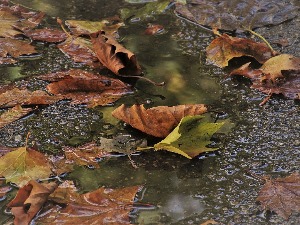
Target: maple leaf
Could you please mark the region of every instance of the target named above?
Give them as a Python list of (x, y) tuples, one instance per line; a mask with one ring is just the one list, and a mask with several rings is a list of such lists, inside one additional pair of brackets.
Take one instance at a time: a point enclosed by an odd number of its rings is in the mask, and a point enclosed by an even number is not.
[(188, 116), (183, 118), (178, 125), (165, 139), (158, 143), (154, 145), (155, 150), (165, 150), (179, 154), (184, 156), (190, 159), (204, 152), (216, 150), (218, 148), (211, 148), (205, 147), (212, 142), (210, 140), (212, 135), (222, 127), (224, 123), (212, 123), (207, 121), (204, 116), (199, 115), (197, 116)]
[(163, 106), (154, 107), (149, 109), (145, 109), (143, 105), (134, 105), (130, 108), (128, 108), (123, 104), (112, 112), (112, 116), (113, 116), (129, 124), (133, 127), (146, 133), (158, 137), (165, 137), (171, 132), (173, 128), (177, 126), (183, 117), (189, 115), (198, 115), (207, 112), (206, 106), (202, 104), (190, 105), (179, 105), (171, 107)]
[(300, 99), (300, 58), (295, 57), (291, 55), (285, 54), (281, 54), (270, 59), (263, 64), (261, 68), (257, 69), (252, 69), (249, 62), (239, 68), (232, 71), (230, 75), (244, 76), (251, 79), (252, 83), (251, 87), (259, 90), (266, 93), (270, 96), (273, 94), (282, 94), (288, 98), (295, 99)]
[[(132, 92), (129, 86), (118, 79), (114, 79), (86, 72), (87, 71), (79, 70), (73, 70), (46, 75), (39, 77), (45, 80), (49, 79), (53, 81), (58, 80), (52, 83), (47, 86), (47, 90), (51, 93), (62, 97), (66, 99), (72, 99), (72, 104), (78, 104), (87, 103), (89, 107), (94, 107), (100, 105), (106, 105), (110, 103), (114, 102), (124, 95)], [(61, 77), (56, 79), (53, 77)]]
[(0, 158), (0, 176), (4, 176), (8, 182), (12, 182), (17, 184), (18, 186), (22, 186), (30, 180), (34, 180), (40, 178), (40, 179), (44, 178), (48, 178), (51, 173), (50, 165), (48, 163), (44, 154), (25, 147), (21, 147), (13, 151), (9, 152)]
[(284, 178), (270, 179), (266, 179), (266, 183), (260, 191), (256, 200), (259, 201), (264, 209), (269, 209), (275, 212), (280, 216), (287, 220), (293, 211), (300, 212), (300, 178), (299, 173), (294, 173)]
[(19, 189), (17, 195), (12, 201), (8, 203), (7, 207), (11, 208), (11, 212), (13, 213), (14, 217), (14, 225), (29, 225), (32, 220), (36, 214), (40, 211), (44, 204), (47, 200), (49, 195), (56, 189), (58, 185), (54, 182), (45, 184), (39, 183), (31, 179), (26, 185)]
[(142, 71), (140, 66), (138, 63), (135, 55), (117, 42), (112, 36), (106, 35), (104, 31), (91, 34), (91, 41), (93, 45), (94, 52), (95, 52), (99, 60), (103, 65), (114, 73), (118, 75), (140, 75)]
[(18, 105), (10, 109), (2, 114), (1, 113), (0, 120), (0, 128), (1, 128), (12, 122), (17, 120), (28, 114), (28, 113), (32, 111), (32, 109), (30, 108), (23, 108), (19, 105)]
[(39, 216), (36, 222), (44, 224), (86, 224), (88, 225), (93, 224), (113, 224), (117, 225), (124, 224), (130, 224), (129, 219), (129, 212), (131, 211), (134, 197), (140, 187), (136, 186), (117, 189), (103, 188), (103, 187), (91, 192), (86, 193), (81, 195), (77, 193), (73, 183), (68, 182), (64, 182), (50, 195), (49, 200), (53, 201), (60, 204), (64, 204), (64, 206), (55, 205), (46, 212)]
[(244, 38), (240, 38), (232, 37), (226, 34), (222, 34), (224, 35), (220, 36), (213, 40), (206, 50), (207, 55), (207, 59), (212, 62), (216, 65), (222, 68), (228, 66), (228, 62), (232, 59), (236, 57), (249, 56), (255, 58), (260, 64), (264, 63), (273, 56), (273, 53), (268, 46), (264, 43), (258, 43), (250, 39)]
[(25, 35), (33, 40), (40, 41), (58, 43), (56, 42), (61, 42), (66, 40), (68, 36), (67, 35), (66, 33), (62, 31), (57, 29), (44, 28), (42, 29), (26, 30), (24, 31), (24, 35)]

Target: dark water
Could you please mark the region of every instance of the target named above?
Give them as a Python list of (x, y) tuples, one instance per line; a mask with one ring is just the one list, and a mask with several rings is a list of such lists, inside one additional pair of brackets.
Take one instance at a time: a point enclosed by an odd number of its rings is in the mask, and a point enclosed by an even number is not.
[[(288, 222), (276, 215), (261, 210), (256, 202), (257, 192), (262, 186), (261, 182), (245, 173), (248, 169), (259, 175), (285, 176), (299, 169), (300, 144), (299, 139), (300, 126), (299, 103), (275, 95), (264, 107), (258, 105), (266, 95), (250, 89), (248, 82), (223, 77), (227, 74), (216, 67), (205, 64), (205, 48), (213, 37), (211, 33), (176, 17), (171, 9), (162, 14), (137, 22), (125, 21), (126, 26), (120, 30), (121, 43), (135, 53), (143, 69), (145, 76), (158, 82), (165, 81), (167, 86), (155, 87), (141, 80), (136, 83), (136, 93), (119, 101), (113, 106), (88, 109), (84, 106), (73, 106), (66, 102), (62, 102), (40, 109), (30, 116), (0, 129), (0, 144), (15, 147), (24, 145), (26, 133), (30, 130), (41, 151), (52, 153), (59, 153), (63, 144), (83, 143), (103, 137), (121, 135), (126, 143), (127, 138), (135, 140), (148, 137), (128, 127), (124, 127), (110, 116), (111, 111), (123, 102), (128, 104), (143, 103), (149, 106), (200, 103), (208, 104), (225, 119), (229, 118), (235, 125), (229, 134), (218, 136), (215, 142), (222, 146), (219, 151), (213, 154), (201, 155), (198, 159), (189, 160), (177, 155), (165, 152), (149, 152), (132, 156), (138, 168), (134, 170), (127, 157), (118, 157), (100, 162), (100, 169), (90, 169), (78, 166), (68, 177), (74, 180), (80, 191), (85, 192), (104, 186), (113, 188), (134, 185), (144, 185), (137, 197), (136, 207), (131, 216), (133, 224), (200, 224), (212, 218), (222, 224), (300, 224), (299, 214), (293, 214)], [(48, 24), (55, 24), (53, 17), (69, 19), (95, 20), (118, 14), (119, 10), (124, 7), (140, 7), (144, 5), (132, 5), (119, 0), (93, 1), (53, 1), (24, 0), (16, 1), (36, 10), (44, 11), (49, 15)], [(39, 45), (41, 58), (29, 60), (24, 59), (15, 66), (0, 66), (0, 83), (7, 83), (40, 74), (72, 68), (74, 64), (53, 46)], [(293, 41), (293, 45), (281, 50), (299, 56), (300, 44), (298, 38), (299, 18), (277, 26), (257, 30), (271, 42), (283, 37)], [(147, 36), (142, 34), (149, 22), (162, 24), (167, 32), (157, 36)], [(37, 81), (31, 80), (32, 88), (44, 85)], [(3, 213), (7, 201), (1, 201), (0, 205)], [(2, 213), (0, 221), (7, 218)], [(149, 143), (157, 141), (149, 139)]]

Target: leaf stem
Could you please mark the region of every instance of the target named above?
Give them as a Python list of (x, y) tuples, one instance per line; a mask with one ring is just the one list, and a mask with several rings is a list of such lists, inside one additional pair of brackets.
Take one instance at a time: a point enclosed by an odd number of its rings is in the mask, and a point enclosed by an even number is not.
[(250, 29), (246, 29), (246, 31), (247, 31), (261, 39), (269, 48), (272, 52), (273, 57), (275, 54), (276, 56), (276, 52), (267, 40), (261, 35)]
[(62, 21), (58, 16), (57, 19), (57, 23), (61, 26), (62, 30), (66, 33), (68, 37), (72, 37), (72, 36), (65, 28)]

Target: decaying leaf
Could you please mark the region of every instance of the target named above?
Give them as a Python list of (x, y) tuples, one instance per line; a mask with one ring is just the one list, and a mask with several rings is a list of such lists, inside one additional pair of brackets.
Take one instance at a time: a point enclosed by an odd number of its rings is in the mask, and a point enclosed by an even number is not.
[[(12, 190), (12, 187), (6, 184), (6, 183), (5, 179), (0, 177), (0, 199), (2, 200), (5, 195)], [(1, 153), (0, 156), (1, 158)]]
[(106, 67), (114, 73), (118, 75), (140, 75), (142, 71), (138, 63), (135, 55), (117, 42), (112, 36), (106, 35), (104, 31), (91, 34), (91, 41), (93, 45), (93, 48), (100, 62)]
[[(103, 76), (90, 73), (82, 70), (77, 69), (68, 71), (55, 73), (39, 77), (45, 80), (50, 80), (55, 81), (47, 86), (47, 90), (51, 93), (66, 99), (72, 99), (72, 104), (88, 104), (88, 107), (94, 107), (100, 105), (106, 105), (110, 103), (114, 102), (124, 95), (132, 92), (130, 86), (117, 79), (114, 79)], [(60, 77), (55, 80), (54, 77)]]
[(118, 189), (100, 188), (94, 191), (83, 194), (78, 194), (73, 184), (69, 182), (64, 182), (50, 195), (49, 199), (59, 204), (49, 209), (49, 210), (38, 217), (37, 222), (43, 224), (81, 224), (85, 225), (96, 224), (114, 224), (119, 225), (126, 224), (130, 224), (129, 219), (129, 213), (132, 208), (133, 200), (135, 195), (139, 189), (138, 186), (122, 188)]
[(184, 156), (190, 159), (204, 152), (216, 150), (218, 148), (211, 148), (205, 147), (212, 142), (210, 140), (212, 135), (222, 127), (224, 123), (211, 123), (204, 119), (204, 116), (199, 115), (197, 116), (188, 116), (183, 118), (175, 129), (163, 140), (157, 144), (154, 145), (155, 150), (165, 150), (179, 154)]
[(48, 163), (44, 154), (25, 147), (21, 147), (13, 151), (9, 152), (0, 158), (0, 176), (4, 176), (8, 182), (12, 182), (17, 184), (18, 186), (22, 186), (28, 182), (28, 181), (33, 180), (39, 179), (48, 178), (51, 173), (50, 165)]
[(270, 179), (266, 179), (266, 183), (260, 191), (257, 199), (262, 205), (263, 209), (269, 209), (275, 212), (280, 216), (287, 220), (293, 211), (300, 213), (300, 178), (299, 173), (294, 173), (284, 178)]
[(295, 57), (291, 55), (286, 54), (282, 54), (274, 57), (265, 62), (260, 69), (253, 69), (250, 67), (250, 63), (248, 63), (235, 70), (232, 71), (230, 75), (239, 75), (244, 76), (250, 78), (253, 83), (251, 87), (259, 90), (269, 95), (274, 94), (282, 94), (288, 98), (293, 99), (300, 99), (300, 58)]
[(9, 203), (8, 203), (7, 207), (11, 208), (11, 212), (13, 213), (14, 217), (14, 225), (29, 225), (34, 217), (40, 210), (44, 204), (47, 200), (49, 195), (56, 189), (58, 185), (54, 182), (45, 184), (39, 183), (33, 180), (31, 180), (24, 186), (20, 188), (15, 198)]
[(33, 40), (40, 41), (57, 43), (60, 42), (65, 41), (67, 38), (68, 37), (66, 33), (62, 31), (57, 29), (44, 28), (42, 29), (27, 30), (25, 31), (24, 32), (25, 35)]
[(32, 109), (30, 108), (23, 108), (19, 105), (18, 105), (14, 107), (5, 112), (6, 113), (1, 114), (0, 119), (0, 128), (1, 128), (12, 122), (17, 120), (28, 114), (28, 113), (32, 111)]
[(163, 106), (154, 107), (149, 109), (145, 109), (143, 105), (133, 105), (132, 107), (128, 108), (123, 104), (112, 112), (113, 116), (129, 124), (133, 127), (146, 133), (154, 136), (163, 138), (167, 136), (179, 123), (182, 118), (189, 115), (199, 115), (207, 112), (206, 106), (202, 104), (188, 105), (179, 105), (171, 107)]
[(296, 17), (298, 8), (291, 1), (271, 0), (252, 0), (254, 1), (242, 0), (186, 0), (186, 4), (176, 3), (176, 12), (181, 16), (193, 22), (204, 26), (226, 30), (233, 30), (231, 31), (250, 29), (270, 25), (276, 25)]
[(146, 29), (144, 33), (147, 35), (152, 35), (159, 34), (163, 33), (164, 29), (165, 28), (161, 25), (157, 24), (148, 24)]
[(5, 57), (8, 55), (9, 55), (15, 58), (19, 58), (22, 55), (29, 55), (36, 54), (37, 52), (34, 46), (30, 45), (30, 43), (26, 41), (21, 40), (17, 40), (9, 38), (0, 38), (0, 55), (1, 57)]
[(232, 37), (226, 34), (222, 34), (224, 35), (220, 36), (213, 40), (206, 50), (207, 55), (207, 59), (212, 62), (216, 65), (222, 68), (228, 66), (228, 62), (235, 57), (248, 56), (255, 58), (258, 62), (262, 64), (264, 63), (273, 56), (273, 53), (268, 46), (264, 43), (258, 43), (250, 39), (242, 38)]
[(32, 92), (26, 89), (22, 89), (14, 88), (12, 89), (8, 89), (7, 91), (0, 94), (0, 108), (4, 108), (11, 107), (18, 105), (40, 105), (51, 104), (63, 99), (61, 96), (51, 96), (44, 91), (39, 90), (35, 91)]

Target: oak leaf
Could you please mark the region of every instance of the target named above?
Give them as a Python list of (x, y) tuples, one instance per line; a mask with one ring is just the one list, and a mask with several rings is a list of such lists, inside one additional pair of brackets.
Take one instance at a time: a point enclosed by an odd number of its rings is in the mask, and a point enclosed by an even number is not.
[(32, 111), (32, 109), (30, 108), (23, 108), (19, 105), (16, 106), (10, 109), (2, 114), (1, 113), (0, 120), (0, 128), (1, 128), (12, 122), (17, 120), (28, 114), (28, 113)]
[(47, 200), (49, 195), (56, 189), (58, 185), (54, 182), (45, 184), (39, 183), (33, 180), (31, 180), (24, 186), (19, 189), (17, 195), (12, 201), (8, 203), (7, 207), (11, 208), (11, 212), (13, 213), (14, 217), (14, 225), (29, 225), (35, 216), (40, 210), (43, 206)]
[(216, 150), (218, 148), (211, 148), (205, 147), (212, 142), (210, 140), (212, 135), (222, 127), (224, 123), (212, 123), (206, 120), (204, 116), (198, 115), (196, 116), (188, 116), (183, 118), (178, 125), (165, 139), (158, 143), (154, 145), (155, 150), (165, 150), (179, 154), (184, 156), (190, 159), (204, 152)]
[(103, 65), (114, 73), (118, 75), (140, 75), (142, 72), (140, 65), (138, 63), (135, 55), (117, 42), (112, 36), (108, 35), (104, 31), (91, 34), (91, 41), (93, 45), (94, 52), (95, 52), (99, 60)]
[(129, 219), (129, 214), (132, 208), (134, 197), (139, 188), (138, 186), (129, 187), (117, 189), (104, 188), (100, 188), (94, 191), (83, 194), (78, 194), (73, 184), (69, 182), (63, 182), (48, 199), (52, 201), (58, 203), (58, 204), (51, 208), (46, 212), (39, 216), (36, 222), (44, 224), (81, 224), (85, 225), (96, 224), (113, 224), (117, 225), (124, 224), (130, 224)]
[(275, 212), (280, 216), (287, 220), (293, 211), (300, 212), (300, 178), (299, 173), (294, 173), (284, 178), (270, 179), (266, 179), (266, 183), (263, 187), (259, 192), (257, 199), (262, 205), (263, 209), (269, 209)]
[(230, 75), (244, 76), (248, 78), (253, 82), (251, 87), (259, 90), (271, 96), (273, 94), (282, 94), (288, 98), (293, 99), (300, 99), (300, 58), (295, 57), (291, 55), (286, 54), (282, 54), (274, 57), (265, 62), (259, 69), (252, 69), (249, 62), (239, 68), (232, 71)]
[(179, 105), (171, 107), (163, 106), (154, 107), (149, 109), (145, 109), (143, 105), (134, 105), (130, 108), (128, 108), (123, 104), (112, 112), (113, 116), (129, 124), (133, 127), (144, 132), (153, 136), (164, 138), (177, 126), (182, 118), (189, 115), (199, 115), (207, 112), (206, 106), (202, 104), (188, 105)]
[(48, 163), (44, 154), (26, 147), (21, 147), (13, 151), (9, 152), (0, 158), (0, 176), (4, 176), (6, 178), (7, 182), (11, 182), (15, 183), (19, 186), (23, 186), (25, 184), (30, 180), (40, 179), (44, 178), (48, 178), (51, 173), (50, 165)]
[(228, 62), (232, 59), (236, 57), (249, 56), (255, 58), (258, 62), (262, 64), (264, 63), (273, 56), (273, 53), (268, 46), (264, 43), (258, 43), (250, 39), (242, 38), (232, 37), (226, 34), (222, 34), (224, 35), (220, 36), (213, 40), (206, 50), (208, 62), (209, 61), (213, 62), (217, 66), (222, 68), (228, 66)]

